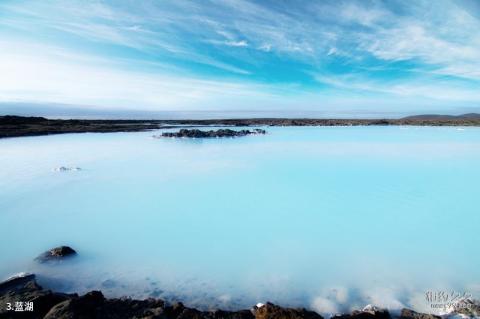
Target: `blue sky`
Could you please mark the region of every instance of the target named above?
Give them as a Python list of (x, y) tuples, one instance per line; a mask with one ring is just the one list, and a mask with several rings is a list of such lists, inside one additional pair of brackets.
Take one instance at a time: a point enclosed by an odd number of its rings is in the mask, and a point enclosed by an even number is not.
[(412, 113), (431, 112), (458, 113), (480, 110), (480, 2), (476, 0), (402, 1), (249, 1), (245, 0), (185, 1), (43, 1), (1, 0), (0, 5), (0, 106), (10, 103), (29, 103), (41, 109), (46, 104), (111, 110), (182, 111), (285, 111), (291, 112), (316, 111), (323, 113), (355, 115), (381, 113)]

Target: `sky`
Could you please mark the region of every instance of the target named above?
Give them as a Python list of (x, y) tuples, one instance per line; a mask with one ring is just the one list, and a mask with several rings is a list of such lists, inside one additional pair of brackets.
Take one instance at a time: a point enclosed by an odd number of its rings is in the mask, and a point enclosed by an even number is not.
[(37, 113), (55, 106), (73, 110), (102, 110), (110, 112), (202, 111), (209, 112), (261, 112), (300, 114), (307, 112), (333, 116), (368, 116), (374, 114), (446, 113), (455, 114), (480, 111), (480, 0), (398, 1), (357, 1), (213, 0), (191, 1), (187, 0), (127, 1), (0, 0), (0, 114), (26, 105)]

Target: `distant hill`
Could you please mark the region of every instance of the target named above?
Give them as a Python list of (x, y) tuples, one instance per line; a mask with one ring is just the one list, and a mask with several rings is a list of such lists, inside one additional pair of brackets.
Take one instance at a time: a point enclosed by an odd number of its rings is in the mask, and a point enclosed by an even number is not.
[(456, 115), (458, 116), (452, 115), (428, 114), (410, 116), (402, 118), (402, 120), (442, 120), (463, 119), (480, 119), (480, 114), (478, 113), (466, 113), (468, 114)]
[(48, 121), (46, 118), (42, 117), (35, 117), (31, 116), (27, 117), (22, 116), (10, 115), (6, 115), (4, 116), (0, 116), (0, 124), (5, 125), (24, 124), (28, 124), (44, 122)]

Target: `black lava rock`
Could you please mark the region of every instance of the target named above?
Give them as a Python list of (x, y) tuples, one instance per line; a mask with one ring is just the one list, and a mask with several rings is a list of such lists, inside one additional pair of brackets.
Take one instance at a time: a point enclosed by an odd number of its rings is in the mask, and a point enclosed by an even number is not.
[(362, 310), (356, 310), (354, 311), (350, 314), (338, 315), (331, 318), (333, 319), (391, 319), (391, 316), (389, 312), (385, 309), (380, 309), (376, 307), (372, 306), (369, 305)]
[(68, 257), (71, 257), (77, 255), (77, 253), (75, 250), (68, 246), (61, 246), (54, 248), (47, 251), (43, 253), (35, 259), (37, 261), (41, 263), (49, 262), (54, 261), (58, 261)]
[(256, 306), (252, 309), (256, 319), (323, 319), (323, 317), (316, 312), (307, 310), (303, 308), (286, 308), (275, 305), (271, 303), (267, 303), (259, 307)]
[[(0, 284), (0, 318), (41, 318), (55, 305), (75, 296), (61, 293), (57, 293), (41, 289), (43, 288), (36, 283), (35, 276), (36, 275), (30, 274), (28, 275), (18, 276), (8, 280)], [(10, 305), (10, 309), (17, 306), (15, 305), (19, 302), (22, 306), (26, 303), (33, 303), (33, 311), (20, 312), (16, 312), (13, 310), (9, 310), (8, 305)]]
[(162, 133), (161, 137), (167, 137), (190, 138), (208, 138), (231, 137), (237, 137), (249, 135), (261, 134), (265, 134), (267, 132), (263, 129), (245, 130), (239, 130), (223, 129), (204, 131), (197, 129), (182, 129), (177, 132), (166, 132)]
[(439, 319), (442, 317), (434, 315), (430, 314), (419, 313), (409, 309), (403, 308), (405, 309), (402, 309), (400, 316), (401, 319)]

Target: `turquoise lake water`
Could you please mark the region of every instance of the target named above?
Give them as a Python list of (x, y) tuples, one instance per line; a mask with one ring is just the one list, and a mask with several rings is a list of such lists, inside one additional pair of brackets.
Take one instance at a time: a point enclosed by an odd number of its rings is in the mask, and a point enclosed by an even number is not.
[[(45, 286), (69, 292), (100, 289), (110, 296), (155, 297), (183, 300), (188, 305), (206, 308), (244, 308), (268, 300), (288, 306), (304, 306), (327, 314), (372, 304), (398, 309), (404, 306), (432, 312), (424, 294), (431, 290), (458, 291), (480, 297), (480, 232), (480, 128), (428, 127), (269, 127), (267, 135), (228, 139), (153, 139), (154, 132), (98, 134), (73, 134), (5, 139), (0, 140), (0, 280), (21, 271), (37, 273)], [(32, 259), (42, 252), (62, 244), (70, 245), (78, 251), (78, 257), (57, 265), (37, 265)], [(80, 171), (54, 172), (58, 166), (81, 167)]]

